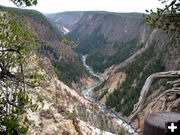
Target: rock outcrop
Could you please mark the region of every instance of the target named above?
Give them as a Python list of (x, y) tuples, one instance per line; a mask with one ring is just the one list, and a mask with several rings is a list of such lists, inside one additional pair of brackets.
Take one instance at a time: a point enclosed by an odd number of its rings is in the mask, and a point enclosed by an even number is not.
[[(32, 56), (29, 60), (29, 65), (31, 68), (35, 68), (39, 67), (43, 75), (43, 77), (39, 86), (33, 89), (29, 89), (28, 92), (29, 96), (35, 101), (38, 97), (42, 101), (38, 103), (39, 107), (38, 112), (28, 112), (28, 116), (30, 128), (29, 129), (28, 135), (48, 135), (46, 134), (53, 135), (89, 135), (98, 134), (102, 133), (104, 135), (113, 135), (112, 133), (101, 130), (97, 128), (98, 121), (104, 120), (99, 116), (103, 116), (103, 114), (99, 114), (94, 111), (94, 115), (98, 115), (96, 119), (92, 119), (91, 110), (86, 109), (92, 107), (89, 101), (86, 100), (81, 96), (74, 90), (70, 88), (60, 81), (57, 78), (50, 61), (48, 58), (39, 58), (36, 56)], [(106, 130), (114, 132), (113, 127), (108, 119), (103, 118), (109, 122), (110, 127), (105, 129)], [(87, 111), (87, 115), (84, 117), (81, 115), (83, 111), (82, 110)], [(103, 122), (103, 125), (108, 125), (107, 123)], [(92, 122), (89, 122), (91, 118)], [(97, 124), (91, 124), (95, 122)], [(102, 129), (102, 126), (98, 127)], [(84, 119), (84, 121), (80, 120)]]

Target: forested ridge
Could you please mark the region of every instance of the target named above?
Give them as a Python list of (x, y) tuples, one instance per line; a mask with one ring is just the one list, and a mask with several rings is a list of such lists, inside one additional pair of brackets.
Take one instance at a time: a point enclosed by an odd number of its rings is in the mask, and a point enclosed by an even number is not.
[(41, 13), (35, 10), (20, 9), (16, 8), (12, 8), (1, 6), (0, 7), (0, 11), (4, 11), (12, 13), (20, 16), (24, 16), (43, 25), (47, 27), (48, 27), (50, 32), (45, 34), (49, 34), (47, 36), (47, 38), (52, 39), (59, 39), (63, 36), (60, 35), (60, 33), (57, 28), (48, 21), (47, 17), (46, 17)]
[[(118, 89), (114, 91), (114, 93), (109, 96), (107, 100), (106, 104), (111, 107), (115, 107), (115, 110), (119, 112), (120, 110), (124, 115), (128, 116), (131, 112), (135, 103), (136, 103), (139, 97), (139, 95), (146, 79), (147, 77), (153, 73), (161, 71), (165, 70), (164, 69), (164, 67), (160, 58), (156, 58), (155, 45), (153, 44), (150, 48), (139, 56), (138, 56), (134, 62), (130, 64), (126, 67), (121, 70), (127, 74), (127, 77), (125, 81)], [(124, 99), (124, 104), (121, 104), (121, 100)], [(135, 84), (134, 85), (134, 86), (131, 85)]]
[[(72, 86), (72, 83), (79, 83), (81, 78), (85, 76), (83, 75), (87, 75), (86, 71), (83, 65), (80, 57), (78, 56), (77, 56), (73, 58), (64, 58), (64, 56), (60, 56), (60, 50), (58, 51), (54, 48), (50, 46), (46, 45), (41, 45), (38, 49), (39, 54), (43, 56), (48, 56), (51, 61), (55, 71), (59, 79), (69, 86)], [(62, 58), (61, 59), (61, 60), (58, 59)]]
[(64, 81), (67, 85), (71, 86), (72, 82), (79, 82), (80, 78), (82, 78), (86, 73), (86, 72), (79, 57), (75, 55), (64, 58), (64, 54), (60, 53), (62, 52), (65, 53), (66, 49), (65, 45), (63, 45), (62, 40), (63, 39), (57, 27), (51, 22), (50, 22), (48, 18), (41, 13), (37, 11), (24, 9), (12, 8), (0, 6), (0, 11), (6, 11), (19, 16), (24, 16), (30, 24), (35, 32), (37, 36), (36, 39), (41, 45), (36, 48), (38, 54), (49, 58), (53, 64), (53, 65), (60, 80)]
[(104, 72), (105, 69), (110, 67), (111, 66), (115, 64), (118, 64), (124, 61), (131, 56), (139, 49), (144, 46), (142, 44), (138, 44), (138, 43), (137, 39), (133, 39), (124, 43), (117, 43), (113, 44), (114, 51), (115, 50), (116, 50), (115, 54), (109, 56), (105, 54), (103, 54), (101, 50), (98, 49), (94, 51), (89, 55), (87, 59), (87, 63), (92, 66), (95, 70), (95, 71), (100, 72)]

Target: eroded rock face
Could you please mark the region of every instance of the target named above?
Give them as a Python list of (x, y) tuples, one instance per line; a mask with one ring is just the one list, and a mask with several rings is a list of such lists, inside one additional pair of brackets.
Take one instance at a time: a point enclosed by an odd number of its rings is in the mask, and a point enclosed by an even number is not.
[[(76, 108), (81, 105), (86, 111), (86, 109), (84, 106), (80, 101), (85, 102), (83, 103), (89, 102), (84, 100), (84, 98), (79, 95), (76, 91), (70, 88), (63, 83), (58, 80), (55, 74), (51, 69), (52, 67), (50, 61), (46, 59), (48, 58), (43, 59), (43, 58), (40, 59), (35, 56), (34, 56), (28, 61), (30, 61), (28, 66), (35, 67), (40, 69), (44, 77), (42, 78), (40, 86), (33, 89), (29, 89), (28, 92), (29, 96), (31, 97), (33, 101), (37, 101), (35, 100), (40, 97), (43, 99), (42, 102), (38, 103), (39, 107), (38, 111), (34, 112), (28, 112), (29, 125), (30, 125), (28, 133), (28, 135), (80, 135), (78, 134), (85, 135), (93, 135), (98, 134), (102, 131), (101, 130), (92, 126), (86, 122), (83, 121), (79, 119), (78, 112), (82, 110)], [(103, 135), (113, 135), (112, 133), (108, 132), (103, 132)]]
[(104, 85), (100, 85), (103, 86), (95, 92), (93, 96), (101, 102), (99, 103), (105, 104), (106, 102), (107, 97), (114, 92), (115, 88), (116, 90), (117, 88), (118, 87), (124, 82), (126, 78), (126, 74), (122, 72), (118, 72), (114, 74), (113, 74), (110, 76), (109, 76)]

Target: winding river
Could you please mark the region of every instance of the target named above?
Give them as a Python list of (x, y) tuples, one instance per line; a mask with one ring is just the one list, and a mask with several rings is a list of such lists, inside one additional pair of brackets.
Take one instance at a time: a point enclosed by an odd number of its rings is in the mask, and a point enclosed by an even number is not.
[(97, 80), (98, 80), (96, 85), (89, 88), (87, 88), (83, 90), (82, 90), (81, 94), (87, 99), (94, 103), (95, 106), (99, 109), (108, 117), (110, 117), (115, 121), (121, 126), (123, 126), (125, 130), (127, 130), (130, 134), (134, 135), (138, 135), (135, 131), (135, 129), (125, 121), (116, 114), (109, 109), (104, 105), (95, 101), (95, 100), (92, 96), (92, 95), (94, 88), (99, 87), (97, 86), (101, 85), (104, 80), (104, 78), (98, 75), (94, 72), (92, 68), (87, 65), (86, 62), (87, 55), (83, 55), (82, 58), (83, 64), (88, 71), (91, 75), (97, 78)]

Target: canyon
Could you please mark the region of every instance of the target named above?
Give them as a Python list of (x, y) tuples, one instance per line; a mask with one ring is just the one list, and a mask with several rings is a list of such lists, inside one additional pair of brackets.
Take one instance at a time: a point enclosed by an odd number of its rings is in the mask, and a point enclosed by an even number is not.
[[(173, 33), (167, 34), (158, 29), (154, 29), (147, 25), (141, 13), (117, 13), (101, 11), (73, 12), (67, 12), (51, 14), (43, 14), (37, 11), (11, 8), (0, 6), (0, 11), (9, 11), (14, 12), (17, 16), (24, 15), (25, 19), (29, 24), (33, 31), (37, 35), (36, 40), (41, 45), (36, 48), (36, 55), (27, 59), (28, 63), (26, 66), (37, 68), (44, 74), (39, 87), (28, 89), (28, 94), (35, 102), (36, 98), (42, 99), (37, 112), (28, 112), (29, 125), (30, 127), (28, 134), (57, 135), (93, 135), (138, 134), (142, 134), (143, 132), (145, 118), (153, 112), (170, 111), (180, 114), (179, 86), (176, 79), (179, 79), (180, 59), (180, 48), (179, 41), (174, 38)], [(173, 86), (177, 89), (174, 95), (160, 95)], [(169, 81), (164, 75), (174, 76)]]
[[(143, 19), (143, 14), (139, 13), (116, 13), (100, 11), (94, 11), (90, 12), (84, 12), (80, 19), (78, 18), (73, 30), (70, 31), (66, 36), (70, 40), (79, 42), (78, 47), (74, 48), (75, 52), (79, 53), (83, 55), (88, 54), (87, 60), (87, 64), (91, 66), (94, 70), (96, 72), (106, 80), (99, 86), (94, 89), (93, 95), (95, 99), (109, 107), (119, 115), (128, 121), (132, 119), (131, 113), (135, 104), (138, 102), (139, 96), (147, 78), (152, 74), (157, 72), (178, 70), (180, 67), (180, 63), (179, 42), (173, 39), (173, 34), (166, 34), (160, 30), (149, 27)], [(167, 86), (161, 83), (167, 81), (164, 79), (157, 79), (152, 85), (145, 98), (145, 105), (137, 117), (132, 123), (139, 133), (142, 133), (144, 120), (146, 116), (150, 113), (149, 108), (153, 102), (153, 98), (155, 97), (165, 90)], [(160, 111), (159, 107), (164, 103), (159, 101), (154, 112)], [(178, 105), (174, 109), (179, 112)], [(179, 101), (177, 93), (176, 101)], [(170, 104), (167, 104), (168, 109)], [(162, 97), (162, 99), (166, 97)]]

